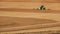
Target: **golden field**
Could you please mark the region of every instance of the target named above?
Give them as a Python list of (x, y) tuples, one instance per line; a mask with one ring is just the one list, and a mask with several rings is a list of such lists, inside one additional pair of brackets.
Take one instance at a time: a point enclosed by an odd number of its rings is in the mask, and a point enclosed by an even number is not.
[[(14, 0), (16, 1), (12, 0), (4, 0), (6, 1), (2, 0), (0, 2), (0, 34), (15, 34), (13, 33), (17, 34), (15, 33), (29, 34), (27, 33), (31, 34), (40, 34), (40, 31), (56, 31), (58, 30), (59, 32), (60, 28), (60, 4), (59, 0), (51, 0), (47, 1), (49, 0), (44, 1), (40, 0), (34, 0), (36, 1), (32, 0), (28, 0), (30, 1), (26, 0), (25, 1), (23, 0)], [(38, 8), (42, 5), (44, 5), (46, 8), (46, 10), (40, 10), (36, 8)], [(42, 2), (41, 3), (41, 1), (42, 1)], [(32, 32), (33, 32), (34, 33), (32, 33)], [(46, 33), (47, 32), (45, 32), (45, 33)], [(44, 34), (44, 33), (43, 32), (43, 34)]]

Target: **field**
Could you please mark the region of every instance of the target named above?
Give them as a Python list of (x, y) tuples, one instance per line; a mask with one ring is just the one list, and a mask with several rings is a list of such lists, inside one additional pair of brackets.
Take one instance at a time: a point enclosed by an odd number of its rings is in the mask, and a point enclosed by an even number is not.
[[(0, 34), (55, 34), (53, 33), (58, 34), (60, 34), (60, 0), (43, 0), (45, 1), (41, 0), (0, 0)], [(39, 10), (39, 8), (42, 4), (43, 5), (46, 7), (46, 10)]]
[(40, 10), (36, 10), (32, 9), (34, 10), (30, 9), (9, 9), (9, 7), (7, 11), (7, 8), (3, 9), (1, 7), (0, 12), (0, 32), (5, 32), (9, 33), (7, 32), (12, 33), (17, 33), (30, 32), (38, 32), (43, 31), (56, 30), (60, 30), (60, 11), (56, 10), (46, 10), (42, 11)]

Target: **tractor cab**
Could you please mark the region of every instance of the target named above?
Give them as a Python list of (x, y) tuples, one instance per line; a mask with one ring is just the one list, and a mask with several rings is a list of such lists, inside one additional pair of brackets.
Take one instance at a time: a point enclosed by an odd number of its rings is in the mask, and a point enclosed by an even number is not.
[(38, 8), (41, 10), (45, 10), (46, 9), (45, 6), (42, 5)]

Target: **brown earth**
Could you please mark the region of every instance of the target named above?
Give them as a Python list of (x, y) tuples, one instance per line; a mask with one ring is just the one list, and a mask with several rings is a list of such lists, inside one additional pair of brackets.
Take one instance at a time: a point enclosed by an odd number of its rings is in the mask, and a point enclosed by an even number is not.
[[(56, 6), (57, 6), (57, 9), (60, 9), (60, 8), (58, 8), (59, 7), (60, 0), (44, 0), (44, 1), (41, 1), (41, 0), (0, 0), (1, 3), (0, 3), (1, 4), (0, 7), (2, 7), (2, 8), (0, 8), (0, 32), (12, 32), (13, 33), (19, 32), (20, 33), (20, 32), (23, 32), (24, 33), (24, 32), (40, 32), (40, 31), (46, 31), (47, 30), (49, 31), (49, 30), (60, 30), (60, 10), (52, 10), (52, 9), (47, 9), (42, 11), (42, 10), (34, 9), (34, 7), (36, 7), (36, 8), (41, 5), (40, 4), (42, 2), (42, 3), (46, 3), (46, 6), (48, 5), (49, 8), (53, 8), (54, 9), (55, 6), (55, 9), (56, 9)], [(30, 8), (31, 6), (33, 9), (25, 9), (26, 7), (28, 8), (28, 7)], [(23, 3), (23, 4), (21, 4), (19, 2)], [(34, 3), (34, 2), (38, 2), (38, 3)], [(22, 6), (24, 9), (21, 8)], [(51, 4), (48, 4), (48, 3), (51, 3)], [(26, 3), (24, 4), (24, 2)], [(8, 7), (7, 9), (6, 7)], [(14, 6), (15, 6), (15, 9)], [(25, 5), (25, 4), (27, 4)], [(32, 6), (32, 5), (34, 5)], [(51, 5), (53, 5), (51, 6)], [(19, 7), (20, 6), (20, 8)], [(33, 6), (35, 6), (33, 7)], [(15, 3), (16, 2), (16, 3)], [(29, 2), (30, 2), (30, 3)], [(40, 3), (39, 2), (40, 2)], [(32, 3), (33, 3), (33, 4)], [(52, 4), (53, 3), (53, 4)], [(19, 4), (20, 4), (20, 5)], [(54, 4), (54, 5), (53, 4)], [(50, 5), (50, 6), (49, 5)], [(28, 6), (28, 7), (27, 6)], [(4, 7), (5, 7), (5, 8)], [(13, 7), (13, 8), (12, 7)], [(17, 8), (18, 7), (18, 8)], [(25, 7), (25, 8), (24, 7)]]
[[(44, 10), (46, 11), (37, 10), (33, 9), (35, 10), (27, 9), (17, 9), (13, 8), (15, 9), (11, 8), (10, 9), (8, 8), (1, 8), (0, 11), (0, 32), (15, 32), (13, 31), (19, 32), (17, 31), (23, 32), (33, 32), (31, 31), (35, 32), (36, 31), (37, 32), (38, 31), (47, 29), (48, 30), (54, 30), (59, 29), (60, 31), (59, 26), (60, 28), (60, 13), (59, 15), (60, 12), (56, 10), (57, 11), (53, 10)], [(43, 16), (38, 16), (41, 15)], [(55, 11), (55, 12), (54, 13), (54, 11)], [(56, 28), (55, 29), (55, 27), (56, 27)], [(37, 29), (38, 29), (39, 30), (37, 30)], [(24, 31), (24, 30), (25, 30), (26, 31)]]
[(60, 3), (60, 0), (0, 0), (0, 2), (44, 2), (47, 3), (45, 2), (50, 3)]
[(0, 16), (0, 28), (3, 27), (3, 28), (9, 26), (7, 27), (14, 26), (25, 26), (38, 24), (51, 23), (56, 23), (57, 21), (46, 19), (42, 19), (30, 18), (24, 18), (14, 17), (10, 17)]

